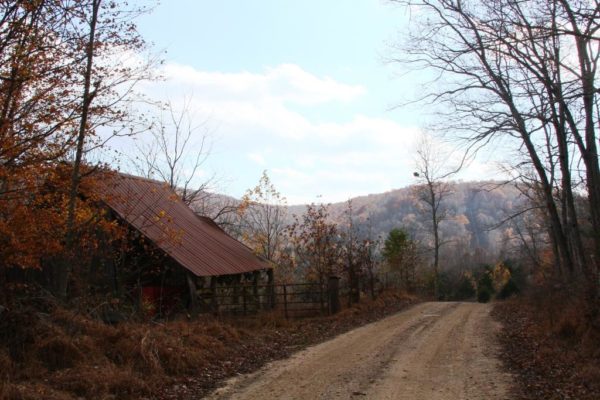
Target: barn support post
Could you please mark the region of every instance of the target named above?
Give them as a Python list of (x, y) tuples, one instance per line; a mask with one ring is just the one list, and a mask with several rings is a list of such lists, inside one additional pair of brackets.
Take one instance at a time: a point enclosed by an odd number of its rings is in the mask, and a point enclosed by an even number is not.
[(116, 297), (121, 298), (123, 295), (123, 285), (121, 281), (119, 271), (123, 271), (125, 266), (127, 266), (129, 262), (129, 258), (124, 241), (128, 239), (122, 239), (118, 243), (118, 256), (115, 260), (113, 257), (109, 257), (112, 261), (111, 265), (113, 269), (112, 272), (113, 283)]
[(274, 276), (274, 272), (272, 268), (271, 268), (267, 270), (267, 274), (268, 296), (268, 308), (271, 309), (271, 310), (275, 308), (275, 295)]
[(247, 299), (246, 290), (247, 286), (244, 284), (242, 287), (243, 308), (243, 315), (246, 315), (247, 313)]
[(219, 310), (219, 308), (217, 296), (217, 278), (216, 276), (212, 276), (210, 281), (211, 297), (211, 308), (213, 313), (218, 314)]
[(328, 292), (329, 314), (334, 314), (340, 311), (341, 308), (339, 296), (339, 277), (335, 276), (330, 276), (328, 280), (328, 285), (327, 290)]
[(233, 296), (232, 303), (237, 306), (239, 303), (240, 291), (240, 287), (241, 275), (237, 274), (239, 275), (235, 275), (234, 279), (233, 290)]
[[(195, 280), (195, 276), (188, 272), (186, 274), (186, 280), (188, 288), (190, 302), (189, 300), (189, 310), (191, 315), (194, 316), (197, 314), (198, 303), (197, 300), (197, 290)], [(161, 282), (161, 304), (162, 302), (162, 280)]]
[(110, 264), (112, 283), (113, 293), (115, 297), (120, 298), (122, 295), (121, 285), (120, 284), (119, 273), (120, 267), (116, 264), (122, 263), (123, 266), (125, 264), (124, 259), (125, 256), (124, 251), (121, 250), (118, 259), (108, 258)]
[(255, 310), (257, 311), (260, 309), (261, 305), (260, 299), (258, 291), (258, 281), (260, 276), (260, 272), (258, 271), (254, 271), (253, 274), (252, 286), (253, 288), (253, 301), (255, 305)]
[(319, 277), (319, 298), (320, 310), (321, 314), (324, 314), (325, 310), (325, 296), (324, 292), (327, 290), (324, 287), (323, 277)]
[[(164, 289), (166, 270), (165, 266), (161, 266), (161, 275), (159, 297), (159, 302), (158, 315), (162, 318), (164, 315)], [(193, 287), (194, 288), (190, 287), (190, 283), (188, 283), (190, 294), (190, 307), (192, 311), (196, 309), (196, 300), (197, 294), (196, 290), (195, 283), (191, 277)]]
[(138, 311), (143, 312), (145, 312), (144, 307), (144, 302), (143, 289), (141, 279), (141, 270), (138, 266), (137, 263), (137, 259), (136, 259), (133, 264), (137, 270), (136, 285), (136, 289), (138, 293)]

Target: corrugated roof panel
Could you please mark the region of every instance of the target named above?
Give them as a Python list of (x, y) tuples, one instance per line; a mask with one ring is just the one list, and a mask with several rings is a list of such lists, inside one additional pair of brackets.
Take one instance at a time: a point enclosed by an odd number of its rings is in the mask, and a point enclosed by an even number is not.
[(165, 184), (156, 181), (124, 174), (113, 174), (102, 180), (102, 200), (122, 218), (134, 227), (176, 261), (197, 276), (212, 276), (237, 274), (270, 268), (267, 262), (257, 256), (245, 245), (228, 235), (211, 220), (205, 217), (199, 217)]

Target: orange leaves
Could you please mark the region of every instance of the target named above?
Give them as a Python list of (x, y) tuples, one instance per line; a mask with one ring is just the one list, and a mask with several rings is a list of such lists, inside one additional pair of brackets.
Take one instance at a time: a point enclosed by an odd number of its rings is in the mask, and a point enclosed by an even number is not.
[(511, 271), (509, 267), (502, 262), (498, 262), (493, 268), (491, 272), (493, 282), (495, 291), (498, 292), (504, 287), (511, 277)]
[[(134, 52), (143, 50), (143, 40), (135, 30), (126, 29), (142, 7), (127, 5), (127, 1), (114, 1), (111, 6), (99, 0), (70, 0), (62, 1), (16, 0), (0, 10), (2, 25), (0, 32), (0, 83), (0, 268), (12, 267), (37, 268), (47, 259), (58, 258), (63, 265), (57, 292), (65, 296), (71, 264), (82, 263), (103, 243), (120, 238), (118, 225), (110, 220), (89, 190), (85, 196), (78, 186), (86, 168), (82, 164), (86, 149), (102, 147), (103, 143), (94, 135), (99, 126), (129, 126), (131, 110), (120, 86), (126, 86), (129, 94), (133, 84), (149, 76), (144, 64), (138, 68), (124, 65), (107, 67), (93, 59), (108, 58), (115, 49)], [(74, 164), (64, 162), (75, 158)]]
[(286, 200), (275, 188), (265, 170), (257, 186), (246, 191), (236, 211), (242, 223), (244, 230), (242, 234), (244, 243), (257, 254), (277, 264), (281, 259), (284, 245), (283, 241), (287, 205)]
[[(0, 267), (38, 268), (47, 260), (64, 255), (66, 250), (64, 240), (66, 232), (66, 211), (69, 170), (68, 166), (57, 167), (49, 166), (30, 166), (18, 170), (19, 174), (7, 174), (5, 169), (0, 169)], [(106, 210), (100, 207), (93, 197), (78, 197), (75, 222), (77, 234), (77, 253), (88, 254), (97, 247), (101, 237), (108, 237), (112, 240), (119, 240), (124, 233), (116, 221), (109, 219)], [(93, 180), (85, 183), (88, 187)], [(79, 256), (79, 262), (84, 260)]]
[(296, 261), (302, 268), (306, 279), (311, 280), (317, 278), (322, 281), (329, 275), (337, 274), (341, 267), (342, 249), (340, 245), (340, 236), (336, 225), (328, 221), (329, 216), (327, 206), (310, 204), (300, 222), (296, 216), (296, 222), (288, 228), (288, 233), (291, 243), (294, 247)]
[(36, 268), (40, 266), (40, 258), (42, 253), (51, 254), (60, 249), (60, 240), (55, 239), (55, 234), (60, 225), (56, 219), (54, 213), (49, 212), (47, 205), (49, 198), (44, 195), (37, 195), (43, 176), (43, 171), (33, 168), (22, 168), (21, 175), (11, 174), (4, 168), (0, 168), (3, 172), (2, 176), (0, 194), (0, 243), (0, 257), (4, 265), (12, 265), (24, 268), (32, 267)]

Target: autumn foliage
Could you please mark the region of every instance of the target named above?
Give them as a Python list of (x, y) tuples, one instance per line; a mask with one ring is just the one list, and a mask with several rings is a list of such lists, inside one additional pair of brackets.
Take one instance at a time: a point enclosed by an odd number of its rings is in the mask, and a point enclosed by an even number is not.
[[(119, 134), (130, 117), (127, 112), (131, 86), (145, 76), (141, 64), (123, 63), (117, 65), (111, 62), (126, 53), (140, 51), (144, 45), (131, 19), (142, 10), (125, 9), (125, 4), (117, 1), (89, 0), (82, 1), (20, 0), (0, 2), (0, 275), (4, 277), (9, 269), (38, 269), (53, 276), (50, 288), (64, 295), (71, 274), (90, 257), (99, 230), (111, 236), (117, 226), (105, 219), (104, 212), (93, 195), (94, 173), (103, 168), (86, 161), (86, 154), (104, 143), (108, 137), (99, 133), (100, 128), (112, 130), (113, 134)], [(83, 186), (87, 186), (87, 193), (83, 194)]]

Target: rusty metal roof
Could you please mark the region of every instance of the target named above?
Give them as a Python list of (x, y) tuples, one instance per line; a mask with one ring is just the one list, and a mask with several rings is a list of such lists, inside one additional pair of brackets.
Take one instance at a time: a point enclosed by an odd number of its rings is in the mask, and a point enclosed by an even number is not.
[(168, 185), (152, 180), (124, 174), (111, 174), (100, 182), (102, 200), (121, 217), (181, 265), (197, 276), (212, 276), (238, 274), (270, 268), (267, 262), (253, 253), (249, 248), (226, 233), (210, 218), (197, 216)]

